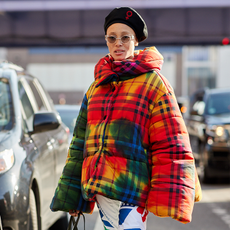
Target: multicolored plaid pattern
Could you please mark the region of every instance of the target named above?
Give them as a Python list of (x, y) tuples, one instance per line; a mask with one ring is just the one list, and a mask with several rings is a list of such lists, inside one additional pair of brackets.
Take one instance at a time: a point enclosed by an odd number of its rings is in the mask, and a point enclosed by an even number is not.
[(152, 71), (153, 69), (158, 70), (160, 70), (163, 64), (163, 57), (158, 51), (155, 47), (150, 47), (143, 50), (144, 51), (140, 50), (135, 51), (133, 59), (129, 59), (122, 61), (114, 61), (114, 60), (110, 54), (99, 60), (99, 61), (95, 67), (95, 79), (98, 83), (97, 82), (98, 85), (105, 84), (114, 80), (119, 80), (119, 76), (138, 76), (138, 75)]
[[(67, 201), (70, 191), (74, 191), (76, 200), (74, 204), (78, 209), (83, 197), (90, 210), (97, 194), (145, 208), (156, 215), (164, 217), (171, 217), (184, 223), (190, 222), (194, 201), (201, 199), (201, 190), (194, 163), (187, 131), (171, 86), (168, 82), (159, 72), (163, 61), (162, 57), (155, 48), (152, 47), (136, 53), (134, 59), (121, 62), (114, 62), (109, 55), (100, 60), (95, 68), (95, 82), (91, 85), (84, 98), (80, 114), (79, 114), (63, 174), (59, 182), (51, 207), (54, 211), (55, 202), (59, 206)], [(141, 69), (149, 69), (140, 74)]]
[[(53, 198), (50, 207), (52, 211), (64, 211), (69, 212), (69, 210), (80, 210), (86, 213), (92, 213), (95, 203), (96, 202), (90, 202), (83, 199), (81, 192), (81, 173), (82, 175), (81, 169), (83, 161), (83, 154), (85, 134), (87, 118), (87, 104), (82, 103), (81, 109), (77, 120), (74, 132), (74, 136), (67, 155), (66, 163), (64, 168)], [(83, 99), (86, 101), (86, 98)]]

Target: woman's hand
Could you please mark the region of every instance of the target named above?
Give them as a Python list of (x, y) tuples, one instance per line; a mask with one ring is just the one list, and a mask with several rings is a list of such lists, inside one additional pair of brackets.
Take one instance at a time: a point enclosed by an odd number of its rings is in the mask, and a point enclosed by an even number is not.
[(80, 212), (79, 210), (69, 210), (69, 214), (74, 217), (77, 217)]

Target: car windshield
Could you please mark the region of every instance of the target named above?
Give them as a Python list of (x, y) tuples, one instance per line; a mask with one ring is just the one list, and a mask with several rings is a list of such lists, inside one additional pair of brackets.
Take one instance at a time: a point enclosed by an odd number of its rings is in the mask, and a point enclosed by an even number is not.
[(13, 126), (13, 109), (12, 98), (10, 88), (10, 86), (7, 79), (3, 78), (0, 78), (0, 130), (1, 132), (11, 130)]
[(226, 92), (228, 93), (223, 93), (219, 94), (211, 95), (210, 96), (208, 99), (207, 103), (206, 112), (208, 115), (213, 115), (226, 113), (230, 113), (230, 92)]
[(76, 119), (78, 115), (79, 111), (71, 110), (58, 110), (59, 113), (64, 124), (69, 128), (71, 133), (73, 133), (75, 125)]

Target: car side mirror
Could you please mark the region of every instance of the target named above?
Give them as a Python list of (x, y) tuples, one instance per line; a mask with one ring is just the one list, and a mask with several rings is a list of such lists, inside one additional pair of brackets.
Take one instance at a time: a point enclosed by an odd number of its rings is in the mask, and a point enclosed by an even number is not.
[(57, 114), (53, 112), (39, 112), (34, 114), (33, 125), (33, 132), (32, 130), (31, 134), (39, 133), (47, 131), (50, 131), (56, 129), (60, 126), (61, 122), (60, 116)]

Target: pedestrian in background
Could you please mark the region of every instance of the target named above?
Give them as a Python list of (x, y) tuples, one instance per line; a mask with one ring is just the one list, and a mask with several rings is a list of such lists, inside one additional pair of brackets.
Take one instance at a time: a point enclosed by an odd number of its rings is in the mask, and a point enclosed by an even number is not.
[(147, 27), (142, 17), (133, 9), (129, 7), (120, 7), (113, 9), (105, 19), (104, 28), (109, 54), (99, 60), (95, 67), (95, 80), (86, 92), (76, 124), (63, 173), (60, 179), (51, 204), (51, 210), (56, 211), (61, 210), (69, 212), (74, 217), (80, 212), (89, 213), (93, 212), (95, 201), (98, 207), (105, 229), (146, 229), (146, 220), (149, 212), (161, 217), (171, 217), (183, 223), (190, 223), (194, 202), (201, 199), (201, 190), (195, 167), (194, 160), (190, 146), (189, 137), (172, 88), (167, 80), (160, 72), (163, 62), (163, 57), (154, 46), (135, 51), (135, 47), (148, 37)]

